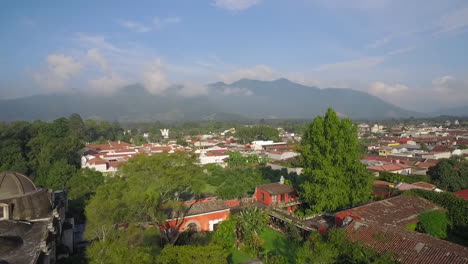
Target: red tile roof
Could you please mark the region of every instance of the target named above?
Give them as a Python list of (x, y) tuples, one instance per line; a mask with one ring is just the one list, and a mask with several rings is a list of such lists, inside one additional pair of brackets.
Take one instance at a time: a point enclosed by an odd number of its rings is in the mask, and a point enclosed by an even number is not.
[[(417, 215), (425, 211), (439, 209), (436, 205), (429, 201), (421, 198), (409, 196), (398, 196), (371, 203), (336, 213), (337, 222), (343, 219), (347, 216), (351, 216), (354, 220), (365, 221), (380, 224), (389, 224), (401, 226), (405, 226), (409, 224), (417, 221)], [(336, 225), (340, 226), (339, 223)]]
[(409, 166), (402, 164), (385, 164), (387, 165), (376, 166), (372, 166), (368, 167), (369, 170), (378, 171), (395, 171), (410, 168)]
[(377, 224), (363, 221), (354, 221), (345, 228), (347, 239), (353, 242), (360, 242), (365, 246), (374, 250), (380, 253), (388, 252), (393, 254), (397, 261), (408, 264), (419, 264), (468, 263), (468, 248), (443, 240), (434, 238), (430, 236), (403, 228), (398, 226)]
[(433, 167), (437, 165), (437, 163), (427, 162), (419, 162), (415, 164), (417, 165), (416, 166), (424, 168), (428, 168)]
[(463, 189), (465, 190), (459, 190), (461, 191), (454, 192), (454, 194), (461, 198), (465, 200), (468, 200), (468, 189)]
[(417, 183), (412, 183), (412, 185), (413, 185), (425, 188), (431, 190), (433, 190), (437, 188), (437, 186), (435, 185), (424, 182), (415, 182)]

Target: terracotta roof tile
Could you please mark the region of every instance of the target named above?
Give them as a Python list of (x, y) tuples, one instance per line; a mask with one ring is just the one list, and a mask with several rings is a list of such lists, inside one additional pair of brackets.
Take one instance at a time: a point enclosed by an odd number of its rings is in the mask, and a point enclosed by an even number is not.
[(394, 254), (396, 260), (402, 263), (413, 264), (431, 264), (454, 263), (468, 263), (468, 248), (443, 240), (434, 238), (430, 236), (403, 228), (398, 226), (377, 224), (364, 221), (354, 221), (345, 228), (347, 239), (353, 242), (359, 242), (368, 247), (380, 253), (388, 252)]

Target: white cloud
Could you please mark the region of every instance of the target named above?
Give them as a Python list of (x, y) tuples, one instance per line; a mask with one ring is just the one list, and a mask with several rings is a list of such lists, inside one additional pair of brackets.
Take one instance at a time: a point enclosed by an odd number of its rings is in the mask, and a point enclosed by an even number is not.
[(190, 81), (186, 81), (183, 83), (183, 87), (179, 90), (176, 92), (180, 95), (187, 97), (193, 97), (195, 96), (204, 95), (208, 93), (208, 87), (204, 85)]
[(435, 94), (435, 97), (439, 100), (447, 103), (462, 104), (460, 103), (466, 104), (466, 101), (468, 101), (468, 80), (460, 80), (452, 76), (443, 76), (432, 81), (433, 89), (432, 89)]
[(105, 59), (97, 49), (90, 49), (87, 53), (87, 58), (98, 65), (102, 71), (105, 75), (101, 78), (89, 80), (89, 86), (86, 90), (91, 91), (95, 93), (108, 94), (112, 93), (120, 89), (129, 84), (129, 81), (124, 79), (116, 73), (109, 68), (107, 60)]
[(167, 78), (165, 72), (165, 65), (161, 59), (157, 59), (152, 62), (146, 64), (143, 71), (141, 75), (141, 79), (143, 86), (144, 84), (145, 89), (154, 94), (162, 94), (170, 87), (170, 83)]
[(231, 83), (244, 78), (265, 81), (277, 79), (277, 75), (271, 67), (264, 65), (257, 65), (252, 68), (241, 68), (228, 73), (222, 74), (219, 77), (220, 80), (227, 83)]
[(38, 83), (49, 91), (54, 92), (61, 92), (70, 90), (67, 86), (68, 80), (77, 74), (82, 70), (82, 65), (77, 62), (75, 58), (67, 56), (60, 54), (53, 54), (46, 57), (46, 69), (41, 72), (37, 72), (33, 74), (33, 77)]
[(114, 73), (110, 73), (110, 74), (102, 77), (102, 78), (91, 80), (89, 82), (89, 88), (92, 92), (96, 92), (102, 94), (108, 94), (113, 93), (119, 89), (129, 84), (129, 82), (118, 75)]
[(92, 61), (99, 65), (102, 71), (107, 72), (109, 71), (109, 69), (107, 61), (101, 54), (98, 49), (89, 49), (87, 53), (87, 58)]
[(149, 32), (155, 30), (161, 29), (169, 25), (174, 24), (180, 23), (182, 20), (180, 17), (176, 16), (168, 16), (170, 17), (159, 18), (161, 17), (156, 17), (150, 22), (144, 23), (128, 20), (121, 21), (120, 24), (124, 27), (132, 31), (140, 33), (144, 33)]
[(108, 41), (107, 41), (105, 37), (101, 35), (94, 35), (83, 33), (78, 33), (75, 38), (78, 42), (86, 47), (91, 47), (96, 48), (100, 50), (106, 50), (114, 52), (121, 53), (125, 51), (121, 49), (114, 45)]
[(261, 2), (261, 0), (214, 0), (213, 4), (219, 8), (226, 9), (232, 11), (238, 11), (242, 10), (247, 9)]
[(409, 87), (405, 85), (401, 84), (387, 84), (383, 82), (375, 82), (370, 85), (369, 89), (369, 93), (373, 94), (373, 95), (386, 97), (387, 96), (398, 96), (405, 92), (409, 90)]

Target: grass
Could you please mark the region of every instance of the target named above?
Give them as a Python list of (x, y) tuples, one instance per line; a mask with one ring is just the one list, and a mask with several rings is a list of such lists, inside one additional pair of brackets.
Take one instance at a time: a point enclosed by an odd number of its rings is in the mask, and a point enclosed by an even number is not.
[(410, 230), (415, 231), (417, 226), (417, 223), (413, 223), (411, 224), (410, 224), (404, 227), (407, 229)]
[(208, 185), (210, 184), (205, 184), (205, 185), (202, 191), (204, 193), (210, 193), (214, 194), (216, 191), (217, 187), (216, 186)]
[[(294, 263), (295, 255), (295, 251), (301, 246), (297, 243), (288, 239), (285, 235), (274, 230), (270, 228), (268, 228), (261, 233), (260, 234), (260, 238), (264, 241), (263, 248), (269, 253), (276, 255), (281, 255), (287, 258), (292, 263)], [(234, 249), (233, 248), (232, 253), (231, 263), (236, 264), (251, 259), (256, 257), (247, 253)]]

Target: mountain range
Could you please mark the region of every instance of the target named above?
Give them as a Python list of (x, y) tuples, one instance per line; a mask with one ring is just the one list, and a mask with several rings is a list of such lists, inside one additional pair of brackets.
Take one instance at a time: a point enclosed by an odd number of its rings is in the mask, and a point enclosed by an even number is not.
[(246, 79), (242, 79), (230, 84), (219, 82), (207, 85), (207, 93), (199, 96), (185, 97), (178, 94), (182, 86), (174, 86), (165, 93), (157, 95), (149, 93), (139, 84), (128, 86), (110, 95), (100, 96), (87, 93), (76, 92), (67, 94), (45, 94), (13, 99), (0, 100), (0, 121), (27, 120), (43, 120), (48, 121), (74, 113), (78, 113), (85, 119), (99, 119), (124, 122), (179, 121), (184, 120), (219, 120), (272, 119), (287, 119), (291, 118), (310, 119), (325, 112), (327, 108), (332, 107), (342, 116), (357, 119), (382, 119), (416, 117), (426, 116), (424, 114), (403, 109), (365, 92), (348, 89), (327, 88), (323, 89), (307, 86), (292, 82), (286, 79), (280, 79), (272, 81), (262, 81)]

